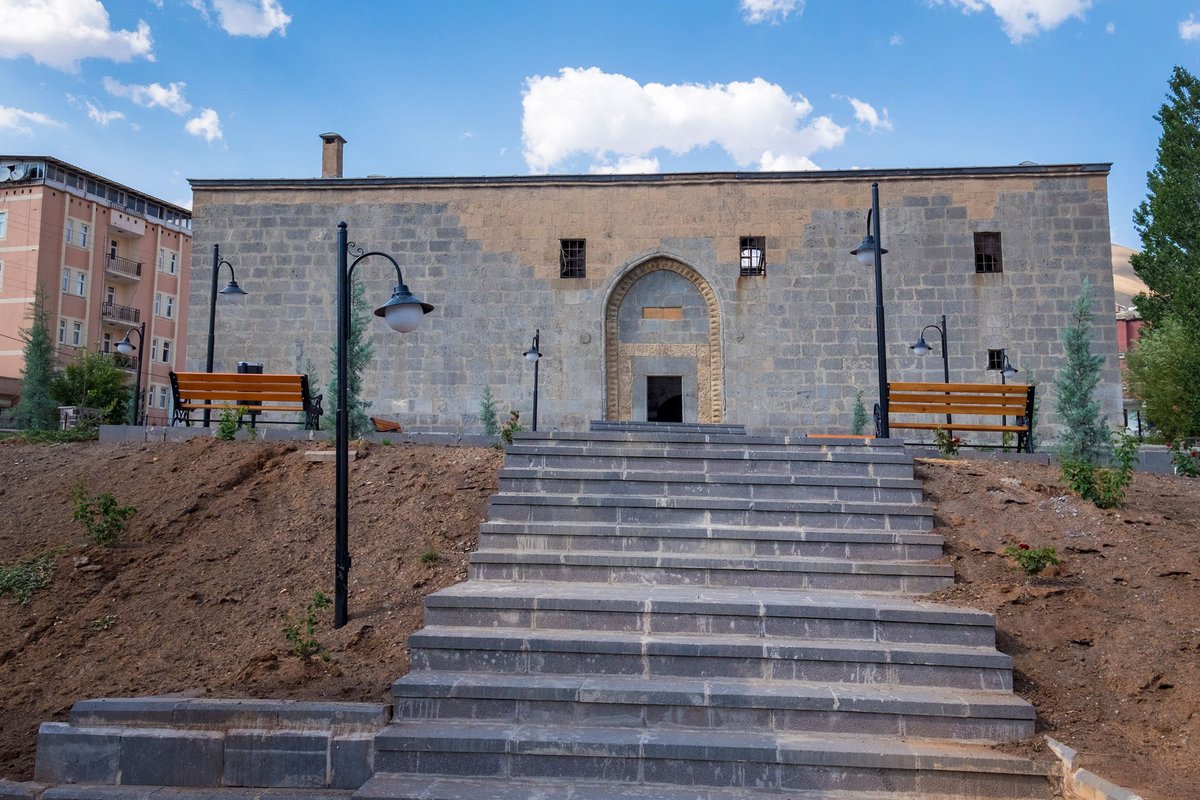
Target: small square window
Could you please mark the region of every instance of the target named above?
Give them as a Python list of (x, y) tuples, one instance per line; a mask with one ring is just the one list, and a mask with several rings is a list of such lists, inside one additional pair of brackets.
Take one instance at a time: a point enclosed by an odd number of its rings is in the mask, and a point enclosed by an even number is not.
[(560, 278), (586, 278), (586, 251), (584, 239), (561, 239), (560, 244)]
[(766, 258), (765, 237), (759, 236), (745, 236), (740, 238), (739, 248), (740, 260), (740, 276), (765, 276)]
[(975, 232), (974, 237), (975, 269), (976, 273), (999, 273), (1003, 272), (1002, 265), (1001, 234), (997, 232)]
[(987, 370), (992, 371), (998, 371), (1003, 369), (1005, 353), (1005, 349), (989, 349), (987, 352), (988, 361), (987, 362)]

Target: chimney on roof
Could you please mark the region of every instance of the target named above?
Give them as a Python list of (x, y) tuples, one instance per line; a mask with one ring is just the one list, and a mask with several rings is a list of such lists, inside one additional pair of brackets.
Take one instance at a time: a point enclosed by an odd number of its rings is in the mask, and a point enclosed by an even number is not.
[(341, 178), (343, 171), (343, 146), (347, 141), (338, 133), (331, 132), (319, 135), (323, 142), (322, 155), (322, 163), (321, 178)]

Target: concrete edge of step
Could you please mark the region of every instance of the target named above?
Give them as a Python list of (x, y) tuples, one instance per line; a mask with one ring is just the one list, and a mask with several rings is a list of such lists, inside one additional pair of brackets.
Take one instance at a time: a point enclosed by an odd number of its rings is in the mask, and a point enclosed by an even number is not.
[(1059, 760), (1060, 772), (1057, 777), (1065, 800), (1143, 800), (1142, 796), (1115, 784), (1080, 766), (1080, 754), (1071, 747), (1048, 736), (1044, 737), (1049, 749)]

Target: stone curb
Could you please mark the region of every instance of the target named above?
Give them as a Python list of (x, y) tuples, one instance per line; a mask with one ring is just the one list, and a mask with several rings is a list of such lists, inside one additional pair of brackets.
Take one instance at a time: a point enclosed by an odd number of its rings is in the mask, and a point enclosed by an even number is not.
[(0, 778), (0, 800), (32, 800), (39, 797), (45, 787), (41, 784), (32, 782), (16, 782)]
[(1050, 750), (1060, 759), (1062, 766), (1062, 789), (1065, 800), (1144, 800), (1141, 796), (1116, 785), (1089, 771), (1079, 767), (1079, 753), (1068, 746), (1046, 735), (1045, 740)]

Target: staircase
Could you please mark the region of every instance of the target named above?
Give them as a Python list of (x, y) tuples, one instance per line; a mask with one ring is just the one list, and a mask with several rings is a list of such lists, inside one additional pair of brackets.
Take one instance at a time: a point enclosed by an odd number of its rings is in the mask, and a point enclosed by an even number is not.
[(994, 649), (994, 619), (986, 613), (920, 602), (912, 597), (951, 585), (953, 569), (937, 562), (942, 547), (904, 449), (885, 442), (755, 438), (736, 426), (595, 423), (590, 433), (525, 434), (509, 450), (467, 581), (427, 598), (425, 628), (410, 637), (412, 672), (394, 683), (394, 720), (374, 738), (373, 777), (353, 795), (359, 800), (550, 800), (732, 800), (736, 798), (1050, 798), (1052, 789), (1043, 769), (991, 747), (1033, 735), (1034, 709), (1012, 694), (1011, 660)]

